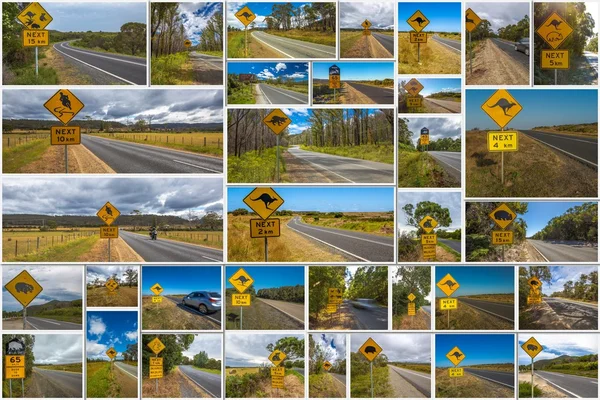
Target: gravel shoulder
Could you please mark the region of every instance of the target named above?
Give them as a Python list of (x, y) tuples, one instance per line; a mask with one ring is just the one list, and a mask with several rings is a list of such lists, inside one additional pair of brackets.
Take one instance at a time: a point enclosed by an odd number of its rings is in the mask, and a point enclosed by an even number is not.
[(529, 85), (529, 71), (521, 64), (509, 56), (502, 50), (489, 38), (484, 41), (479, 43), (474, 50), (473, 67), (473, 73), (469, 74), (469, 59), (467, 53), (466, 64), (466, 72), (467, 70), (466, 83), (469, 85)]

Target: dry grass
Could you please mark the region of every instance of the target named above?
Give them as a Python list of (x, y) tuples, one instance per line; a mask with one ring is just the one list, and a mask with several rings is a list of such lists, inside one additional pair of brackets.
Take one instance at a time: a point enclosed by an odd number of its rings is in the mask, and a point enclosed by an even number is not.
[(220, 325), (200, 315), (184, 310), (172, 301), (163, 296), (162, 303), (152, 303), (151, 296), (142, 296), (142, 329), (147, 330), (211, 330), (220, 329)]
[[(223, 241), (224, 233), (221, 231), (183, 231), (159, 231), (158, 234), (160, 239), (166, 239), (195, 244), (218, 249), (223, 249)], [(132, 233), (140, 234), (145, 236), (149, 236), (149, 231), (135, 231)]]
[(77, 68), (70, 63), (66, 62), (66, 58), (60, 54), (51, 46), (49, 46), (44, 53), (46, 57), (40, 61), (40, 66), (52, 68), (58, 76), (58, 83), (62, 85), (90, 85), (94, 83), (89, 76), (81, 73), (78, 68)]
[(261, 370), (257, 367), (234, 367), (230, 368), (226, 368), (225, 371), (225, 376), (240, 376), (248, 374), (254, 374), (259, 372)]
[[(244, 307), (243, 314), (243, 330), (303, 330), (305, 325), (290, 317), (257, 298), (254, 298), (249, 307)], [(226, 296), (226, 307), (225, 314), (227, 330), (237, 330), (240, 328), (239, 319), (241, 307), (233, 307), (231, 301), (231, 296)]]
[(436, 398), (514, 398), (514, 391), (504, 386), (485, 380), (476, 377), (466, 372), (463, 377), (453, 379), (449, 377), (448, 370), (444, 368), (436, 368), (435, 382), (436, 386)]
[[(436, 306), (435, 313), (435, 329), (442, 330), (510, 330), (514, 329), (514, 324), (508, 321), (478, 310), (459, 300), (458, 301), (458, 308), (454, 310), (450, 310), (449, 327), (448, 324), (448, 310), (440, 310)], [(439, 298), (436, 297), (436, 301), (439, 305)]]
[(293, 29), (285, 31), (277, 30), (271, 30), (264, 32), (269, 34), (288, 38), (313, 43), (331, 46), (335, 47), (336, 43), (336, 32), (328, 32), (308, 30), (301, 30)]
[(471, 299), (475, 299), (493, 302), (503, 303), (510, 304), (514, 304), (514, 294), (478, 294), (480, 295), (461, 296)]
[(142, 380), (142, 397), (147, 398), (199, 398), (208, 397), (204, 392), (199, 389), (197, 385), (189, 383), (186, 377), (177, 368), (169, 373), (165, 373), (164, 377), (160, 379), (158, 387), (158, 393), (156, 390), (156, 380), (145, 377)]
[(431, 324), (430, 320), (430, 316), (426, 312), (419, 308), (415, 316), (410, 316), (406, 313), (393, 315), (392, 324), (392, 330), (429, 330)]
[(417, 44), (410, 43), (409, 33), (398, 33), (398, 73), (403, 74), (415, 73), (420, 74), (461, 74), (461, 57), (460, 53), (449, 49), (445, 46), (434, 41), (431, 34), (428, 35), (428, 43), (420, 43), (420, 63), (417, 62)]
[(108, 289), (104, 287), (94, 288), (87, 288), (87, 306), (92, 307), (137, 307), (138, 303), (138, 287), (133, 287), (121, 286), (115, 291), (116, 295), (108, 295)]
[[(3, 261), (78, 261), (77, 258), (89, 251), (99, 238), (97, 231), (81, 229), (70, 231), (50, 231), (46, 232), (23, 230), (4, 230), (2, 241), (2, 252)], [(39, 239), (39, 249), (38, 246), (38, 237)]]

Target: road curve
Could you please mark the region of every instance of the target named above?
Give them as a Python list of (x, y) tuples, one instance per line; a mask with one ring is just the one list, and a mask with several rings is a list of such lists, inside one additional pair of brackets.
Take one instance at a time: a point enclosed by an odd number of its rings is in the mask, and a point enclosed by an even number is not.
[(388, 364), (391, 369), (407, 381), (426, 397), (429, 398), (431, 397), (431, 376), (426, 374), (395, 366)]
[[(434, 111), (440, 113), (461, 113), (461, 101), (457, 102), (448, 100), (435, 99), (429, 98), (424, 98), (423, 101), (425, 106), (429, 109), (438, 107), (442, 109), (442, 111)], [(427, 103), (431, 103), (434, 107), (430, 106), (432, 105), (427, 106)]]
[(305, 308), (303, 303), (295, 303), (283, 301), (268, 299), (261, 298), (257, 298), (258, 301), (261, 301), (267, 304), (290, 317), (299, 322), (304, 324), (305, 316), (304, 314)]
[(82, 324), (79, 324), (62, 321), (55, 320), (51, 319), (28, 316), (26, 319), (27, 324), (34, 330), (82, 330)]
[(459, 297), (460, 302), (462, 302), (470, 306), (479, 310), (507, 321), (514, 322), (514, 312), (515, 308), (514, 304), (501, 303), (482, 300), (464, 297)]
[(188, 365), (179, 365), (178, 367), (181, 372), (196, 384), (199, 386), (213, 398), (221, 398), (221, 378), (220, 374), (214, 374), (210, 373), (197, 369), (192, 366)]
[(496, 38), (491, 38), (491, 40), (497, 47), (503, 51), (515, 61), (521, 64), (526, 68), (529, 69), (529, 56), (519, 51), (514, 50), (515, 43), (506, 41)]
[[(374, 304), (369, 306), (361, 306), (361, 303), (349, 301), (348, 311), (352, 313), (356, 322), (361, 330), (387, 330), (388, 326), (388, 308)], [(355, 304), (360, 306), (356, 308)]]
[(545, 380), (552, 386), (571, 397), (592, 398), (598, 398), (598, 379), (573, 375), (559, 373), (546, 371), (534, 371), (535, 375)]
[(277, 36), (260, 31), (252, 31), (251, 36), (263, 44), (277, 51), (287, 58), (336, 58), (337, 55), (335, 46), (330, 46)]
[(81, 64), (111, 77), (119, 80), (121, 84), (142, 85), (147, 85), (147, 66), (146, 59), (141, 57), (135, 57), (117, 54), (97, 52), (90, 50), (71, 47), (69, 41), (54, 43), (53, 48), (67, 59), (75, 61)]
[(268, 104), (308, 104), (308, 93), (304, 94), (305, 93), (296, 92), (292, 90), (285, 89), (277, 87), (264, 83), (257, 84), (258, 88), (261, 92)]
[(394, 54), (394, 36), (384, 34), (376, 32), (372, 32), (372, 37), (376, 39), (393, 57)]
[(206, 65), (211, 69), (216, 70), (223, 71), (223, 57), (214, 56), (205, 54), (196, 51), (190, 52), (190, 57), (194, 63), (195, 62), (202, 63)]
[(598, 137), (586, 137), (563, 134), (558, 134), (532, 130), (518, 130), (528, 136), (551, 147), (556, 150), (575, 158), (589, 166), (597, 170), (598, 164)]
[(354, 231), (329, 228), (311, 225), (302, 222), (300, 217), (295, 217), (288, 222), (287, 227), (318, 242), (329, 246), (351, 257), (360, 261), (377, 261), (392, 262), (394, 259), (394, 241), (393, 237), (383, 236)]
[(82, 144), (95, 155), (112, 168), (116, 173), (212, 173), (223, 173), (223, 160), (219, 158), (153, 146), (88, 135), (82, 135)]
[(352, 87), (366, 96), (374, 102), (372, 104), (394, 104), (394, 88), (387, 88), (375, 86), (353, 82), (346, 82), (346, 84)]
[(585, 243), (572, 241), (548, 241), (527, 239), (529, 243), (535, 247), (548, 261), (554, 261), (597, 262), (598, 260), (598, 247), (587, 246)]
[(120, 237), (139, 255), (147, 262), (221, 262), (223, 259), (223, 251), (216, 249), (194, 245), (187, 243), (170, 240), (161, 239), (159, 234), (158, 240), (151, 240), (148, 236), (120, 230)]
[(428, 154), (435, 158), (438, 162), (444, 169), (449, 175), (459, 182), (461, 181), (461, 152), (443, 151), (428, 151)]
[(546, 304), (551, 307), (562, 320), (570, 325), (573, 330), (598, 330), (598, 304), (585, 303), (556, 297), (544, 297), (543, 299)]
[(353, 158), (303, 150), (297, 146), (293, 146), (287, 149), (289, 154), (321, 170), (325, 171), (326, 175), (333, 175), (334, 180), (344, 183), (394, 183), (394, 165), (378, 162), (362, 160)]
[(61, 371), (45, 369), (33, 367), (34, 374), (39, 374), (51, 384), (53, 394), (58, 391), (63, 393), (58, 397), (65, 398), (82, 398), (82, 393), (83, 375), (80, 373), (76, 373)]
[(208, 314), (203, 314), (196, 309), (193, 308), (182, 303), (182, 299), (172, 296), (163, 296), (174, 303), (182, 310), (189, 313), (205, 318), (219, 325), (220, 328), (221, 322), (221, 314), (222, 314), (220, 310), (216, 312)]
[(447, 239), (441, 238), (436, 239), (441, 243), (445, 244), (446, 245), (452, 249), (460, 254), (462, 250), (461, 247), (461, 241), (459, 240)]
[(115, 361), (114, 365), (118, 368), (125, 372), (126, 374), (127, 375), (133, 378), (137, 379), (138, 375), (138, 367), (133, 365), (127, 364), (123, 362), (117, 361)]
[(514, 389), (514, 381), (515, 377), (513, 372), (507, 372), (491, 370), (487, 370), (471, 368), (465, 367), (464, 370), (474, 376), (509, 387)]
[(460, 53), (461, 51), (461, 41), (459, 40), (455, 40), (444, 38), (441, 37), (437, 35), (433, 35), (432, 38), (435, 41), (445, 46), (455, 52)]

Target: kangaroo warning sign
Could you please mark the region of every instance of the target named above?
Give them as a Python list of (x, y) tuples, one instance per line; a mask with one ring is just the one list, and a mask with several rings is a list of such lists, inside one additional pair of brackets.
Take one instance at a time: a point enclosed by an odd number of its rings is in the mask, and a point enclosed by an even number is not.
[(468, 32), (470, 32), (474, 31), (481, 22), (482, 21), (480, 17), (470, 8), (468, 8), (465, 13), (465, 27)]
[(485, 102), (481, 106), (482, 110), (493, 120), (498, 124), (500, 128), (504, 128), (522, 109), (522, 107), (506, 89), (499, 89)]
[(493, 210), (488, 216), (503, 230), (507, 227), (513, 222), (517, 215), (504, 203)]
[(533, 337), (529, 339), (521, 345), (521, 347), (532, 359), (536, 357), (543, 349), (543, 346)]
[(372, 25), (372, 23), (367, 19), (365, 19), (361, 25), (364, 29), (369, 29)]
[(536, 33), (553, 49), (557, 49), (572, 33), (573, 29), (560, 15), (554, 12), (536, 29)]
[(436, 286), (442, 290), (447, 296), (451, 296), (460, 286), (458, 282), (448, 273), (447, 275), (438, 282)]
[(109, 292), (113, 292), (117, 289), (119, 285), (118, 284), (113, 278), (110, 278), (106, 281), (105, 286)]
[(342, 303), (343, 297), (341, 289), (337, 288), (328, 288), (328, 303), (337, 304), (338, 304)]
[(331, 369), (332, 365), (329, 361), (326, 360), (323, 364), (323, 368), (327, 371), (329, 371)]
[(368, 338), (366, 342), (359, 348), (359, 352), (370, 362), (371, 362), (382, 352), (382, 348), (371, 338)]
[(96, 215), (105, 222), (109, 226), (121, 215), (120, 211), (109, 202), (106, 202), (104, 206), (98, 211)]
[(275, 350), (269, 355), (268, 359), (277, 367), (287, 358), (286, 354), (279, 350)]
[(165, 349), (166, 347), (158, 337), (156, 337), (151, 341), (146, 345), (152, 350), (152, 352), (156, 355), (157, 355)]
[(438, 223), (434, 218), (429, 216), (425, 216), (419, 223), (419, 226), (428, 234), (432, 232), (435, 227), (437, 227)]
[(66, 125), (84, 108), (84, 105), (73, 93), (66, 89), (59, 89), (43, 106), (60, 121)]
[(236, 18), (246, 27), (256, 19), (256, 15), (252, 12), (248, 6), (244, 6), (239, 10), (235, 14)]
[(164, 289), (162, 287), (159, 283), (155, 283), (150, 289), (156, 296), (158, 296), (162, 293)]
[(489, 131), (487, 139), (488, 147), (488, 151), (492, 152), (509, 151), (518, 151), (518, 131)]
[(22, 31), (23, 39), (23, 46), (26, 47), (49, 46), (49, 31), (45, 30), (25, 29)]
[(417, 96), (423, 89), (424, 87), (417, 79), (413, 78), (407, 82), (404, 86), (404, 88), (409, 94), (413, 96)]
[(274, 134), (278, 135), (289, 126), (292, 121), (290, 119), (281, 109), (275, 109), (264, 118), (263, 122)]
[(463, 352), (456, 346), (446, 354), (446, 356), (454, 365), (455, 366), (459, 365), (465, 358), (465, 356)]
[(248, 273), (242, 268), (240, 268), (228, 279), (229, 283), (240, 293), (242, 293), (248, 289), (252, 285), (254, 281)]
[(192, 46), (192, 42), (189, 40), (185, 40), (184, 42), (184, 46), (187, 48), (191, 47)]
[(421, 32), (429, 23), (430, 22), (419, 9), (407, 20), (407, 23), (417, 32)]
[(28, 5), (16, 18), (28, 29), (37, 30), (43, 30), (53, 19), (43, 7), (37, 2), (33, 2)]
[(117, 355), (118, 354), (116, 350), (112, 347), (106, 351), (106, 354), (111, 360), (115, 358)]
[(413, 302), (416, 298), (416, 296), (411, 292), (407, 297), (410, 302)]
[(244, 203), (246, 204), (263, 219), (267, 219), (285, 202), (272, 188), (266, 187), (257, 187), (243, 199)]
[(41, 286), (31, 275), (28, 271), (24, 270), (5, 285), (5, 289), (24, 307), (26, 307), (44, 290)]

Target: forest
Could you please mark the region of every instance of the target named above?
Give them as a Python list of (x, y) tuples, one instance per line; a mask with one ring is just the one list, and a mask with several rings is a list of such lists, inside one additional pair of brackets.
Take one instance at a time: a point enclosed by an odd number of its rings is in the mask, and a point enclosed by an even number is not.
[(340, 288), (345, 298), (346, 285), (345, 280), (348, 273), (347, 267), (343, 266), (325, 266), (321, 267), (309, 267), (309, 314), (318, 320), (320, 314), (326, 306), (328, 302), (328, 288)]
[(510, 24), (500, 28), (495, 32), (493, 31), (491, 23), (487, 20), (483, 19), (473, 32), (471, 32), (471, 37), (473, 41), (482, 40), (488, 38), (499, 38), (514, 42), (522, 38), (529, 38), (530, 23), (530, 19), (528, 15), (525, 15), (520, 21), (515, 24)]
[(371, 266), (357, 268), (345, 293), (345, 297), (352, 300), (363, 298), (373, 299), (380, 305), (387, 306), (388, 302), (388, 267), (378, 266), (379, 267)]
[[(72, 46), (99, 50), (114, 53), (118, 53), (141, 57), (146, 57), (146, 24), (134, 22), (130, 22), (121, 26), (120, 32), (116, 33), (108, 32), (83, 32), (77, 33), (71, 32), (64, 34), (78, 39), (71, 43)], [(70, 38), (61, 38), (59, 35), (54, 41), (70, 40)]]
[(259, 289), (256, 293), (257, 297), (261, 298), (291, 302), (300, 303), (304, 303), (304, 285), (297, 285), (293, 286), (285, 286), (274, 288), (269, 288)]
[[(286, 3), (274, 3), (270, 15), (264, 17), (264, 22), (267, 30), (278, 31), (300, 30), (330, 32), (335, 32), (336, 26), (336, 4), (332, 2), (319, 2), (303, 4), (296, 6), (292, 3), (288, 2)], [(238, 29), (229, 25), (228, 30), (234, 31)], [(256, 22), (250, 25), (251, 30), (256, 27)]]
[(147, 378), (149, 375), (149, 359), (156, 356), (147, 345), (155, 338), (158, 338), (165, 346), (164, 350), (159, 354), (163, 359), (163, 370), (166, 376), (167, 375), (174, 371), (176, 366), (181, 365), (184, 360), (183, 352), (189, 349), (194, 341), (195, 337), (193, 334), (157, 334), (159, 335), (144, 334), (142, 337), (142, 376)]
[(417, 310), (425, 305), (431, 304), (426, 298), (431, 292), (431, 269), (427, 266), (398, 266), (395, 276), (396, 281), (393, 285), (392, 290), (392, 308), (394, 315), (405, 314), (409, 303), (408, 296), (412, 292), (416, 297), (414, 301)]
[(598, 243), (598, 204), (589, 202), (578, 206), (571, 207), (562, 215), (552, 218), (545, 227), (531, 236), (532, 239), (541, 240), (571, 240), (584, 241), (594, 243)]

